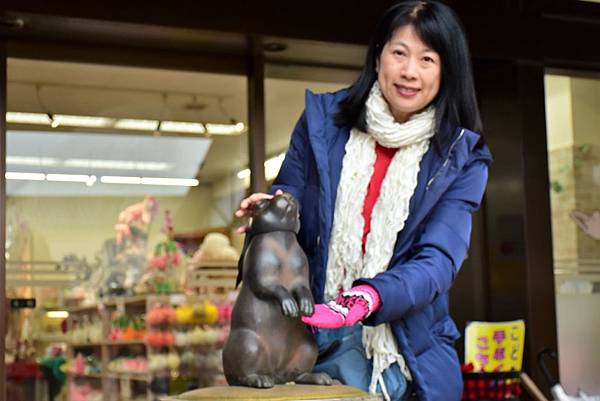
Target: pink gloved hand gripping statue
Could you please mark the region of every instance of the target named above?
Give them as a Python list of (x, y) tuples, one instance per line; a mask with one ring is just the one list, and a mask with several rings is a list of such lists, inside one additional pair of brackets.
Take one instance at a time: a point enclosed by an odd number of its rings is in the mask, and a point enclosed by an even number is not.
[(380, 305), (380, 297), (376, 290), (370, 285), (363, 284), (342, 292), (336, 299), (325, 304), (319, 304), (315, 305), (315, 313), (311, 316), (302, 316), (302, 320), (306, 323), (310, 325), (322, 328), (337, 328), (356, 324), (366, 318), (378, 309)]

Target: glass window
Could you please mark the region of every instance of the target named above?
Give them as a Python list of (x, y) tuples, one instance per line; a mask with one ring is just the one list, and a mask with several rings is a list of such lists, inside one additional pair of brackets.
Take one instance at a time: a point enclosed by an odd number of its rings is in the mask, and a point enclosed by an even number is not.
[(589, 394), (600, 394), (600, 384), (597, 379), (597, 373), (600, 368), (600, 310), (600, 131), (600, 79), (548, 74), (545, 78), (548, 157), (551, 197), (553, 249), (556, 290), (557, 324), (561, 381), (568, 393), (575, 394), (579, 388)]
[[(10, 311), (7, 340), (7, 363), (45, 356), (48, 345), (64, 343), (88, 343), (83, 349), (69, 348), (69, 361), (76, 366), (78, 352), (86, 359), (87, 379), (99, 391), (128, 399), (143, 397), (149, 387), (137, 382), (114, 393), (105, 391), (119, 382), (111, 379), (107, 388), (109, 362), (118, 357), (145, 356), (144, 344), (140, 336), (125, 352), (123, 348), (108, 348), (107, 340), (117, 340), (113, 313), (130, 311), (128, 302), (97, 308), (101, 295), (125, 295), (137, 302), (133, 307), (138, 324), (149, 305), (142, 294), (194, 292), (193, 279), (188, 273), (202, 256), (195, 252), (207, 232), (223, 233), (215, 258), (228, 267), (234, 267), (239, 253), (237, 236), (233, 236), (233, 213), (244, 194), (244, 187), (239, 185), (238, 172), (248, 167), (247, 83), (246, 76), (21, 59), (8, 59), (6, 253), (8, 298), (36, 298), (36, 308), (15, 308)], [(9, 400), (25, 390), (17, 382), (8, 381)], [(150, 266), (161, 273), (173, 266), (174, 275), (149, 275)], [(63, 335), (65, 312), (70, 312), (68, 337)], [(84, 328), (87, 332), (79, 339), (74, 339), (73, 334)], [(180, 242), (180, 248), (169, 248), (172, 238)], [(108, 332), (103, 324), (114, 325)]]

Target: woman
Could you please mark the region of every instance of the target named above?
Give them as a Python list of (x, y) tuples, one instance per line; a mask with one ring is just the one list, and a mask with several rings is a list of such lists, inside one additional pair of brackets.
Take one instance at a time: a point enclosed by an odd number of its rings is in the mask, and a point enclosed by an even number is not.
[[(475, 94), (466, 39), (456, 16), (448, 7), (436, 1), (402, 1), (391, 7), (382, 17), (369, 45), (365, 65), (358, 79), (349, 89), (322, 95), (306, 94), (306, 108), (294, 130), (286, 157), (272, 190), (290, 192), (301, 204), (301, 229), (298, 238), (309, 259), (312, 291), (317, 303), (314, 315), (302, 317), (304, 321), (316, 327), (320, 356), (314, 370), (326, 372), (345, 383), (383, 394), (386, 400), (452, 401), (461, 399), (462, 382), (458, 358), (452, 344), (459, 334), (448, 312), (448, 292), (467, 253), (471, 228), (471, 215), (478, 207), (484, 193), (491, 156), (480, 135), (481, 125)], [(271, 195), (257, 193), (242, 201), (236, 216), (244, 216), (253, 203)]]

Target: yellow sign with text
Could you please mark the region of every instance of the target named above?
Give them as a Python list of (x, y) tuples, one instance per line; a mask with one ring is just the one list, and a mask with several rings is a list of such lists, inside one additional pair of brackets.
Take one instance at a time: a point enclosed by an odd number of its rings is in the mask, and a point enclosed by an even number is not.
[(473, 364), (475, 372), (501, 372), (520, 371), (522, 366), (525, 332), (525, 325), (523, 320), (517, 320), (505, 322), (483, 322), (475, 321), (468, 324), (465, 330), (465, 364)]

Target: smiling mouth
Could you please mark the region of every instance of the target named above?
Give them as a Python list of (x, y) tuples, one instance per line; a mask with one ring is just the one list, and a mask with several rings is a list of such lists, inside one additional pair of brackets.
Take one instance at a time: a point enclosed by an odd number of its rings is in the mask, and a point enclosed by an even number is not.
[(400, 85), (394, 84), (396, 85), (394, 85), (398, 93), (404, 96), (413, 96), (417, 94), (420, 90), (421, 89)]

